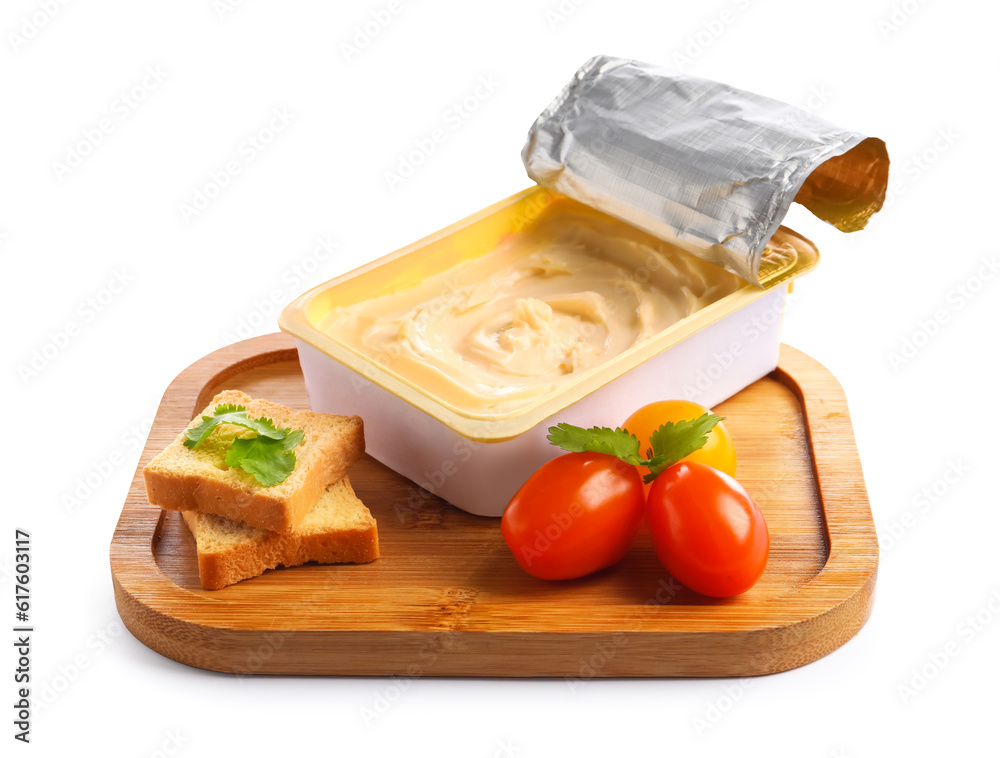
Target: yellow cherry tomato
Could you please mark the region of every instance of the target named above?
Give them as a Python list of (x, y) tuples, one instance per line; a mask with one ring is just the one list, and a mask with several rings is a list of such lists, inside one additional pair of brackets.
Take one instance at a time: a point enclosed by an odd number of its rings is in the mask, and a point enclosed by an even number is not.
[[(622, 426), (636, 436), (640, 442), (640, 453), (644, 456), (650, 446), (649, 439), (652, 433), (665, 423), (691, 420), (712, 411), (694, 402), (682, 400), (667, 400), (652, 403), (641, 408), (630, 416)], [(709, 434), (705, 445), (681, 460), (688, 462), (696, 462), (708, 465), (729, 475), (735, 477), (737, 463), (736, 452), (730, 435), (723, 422), (719, 422)], [(645, 475), (649, 470), (640, 466), (640, 474)], [(650, 485), (646, 485), (647, 494)]]

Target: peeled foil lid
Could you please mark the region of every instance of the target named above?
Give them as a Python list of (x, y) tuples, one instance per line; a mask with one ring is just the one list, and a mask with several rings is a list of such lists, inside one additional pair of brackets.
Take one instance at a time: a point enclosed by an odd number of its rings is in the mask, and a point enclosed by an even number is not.
[(521, 155), (529, 177), (540, 184), (615, 217), (735, 273), (750, 282), (757, 284), (762, 254), (794, 200), (844, 232), (861, 230), (884, 203), (890, 162), (884, 141), (837, 127), (797, 107), (713, 81), (674, 73), (664, 68), (624, 59), (598, 55), (587, 62), (533, 124)]

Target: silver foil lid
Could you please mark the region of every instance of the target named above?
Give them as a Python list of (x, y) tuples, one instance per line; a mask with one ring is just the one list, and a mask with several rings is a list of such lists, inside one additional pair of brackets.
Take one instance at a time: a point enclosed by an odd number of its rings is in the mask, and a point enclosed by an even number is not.
[(538, 183), (609, 214), (729, 270), (748, 281), (757, 283), (761, 256), (794, 199), (843, 231), (860, 230), (884, 202), (889, 161), (884, 142), (835, 126), (796, 107), (712, 81), (673, 73), (661, 67), (600, 55), (588, 61), (533, 124), (521, 155), (529, 176)]

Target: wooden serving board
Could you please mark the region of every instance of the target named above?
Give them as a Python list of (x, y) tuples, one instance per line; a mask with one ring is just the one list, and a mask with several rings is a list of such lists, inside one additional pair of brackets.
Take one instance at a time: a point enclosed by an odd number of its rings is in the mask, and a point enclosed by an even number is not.
[(771, 673), (799, 666), (832, 652), (855, 635), (868, 618), (873, 600), (878, 557), (876, 536), (843, 392), (832, 374), (805, 354), (783, 345), (779, 369), (719, 406), (738, 451), (738, 478), (762, 508), (772, 540), (767, 568), (757, 585), (739, 597), (721, 600), (702, 597), (680, 586), (659, 564), (646, 533), (621, 563), (587, 578), (549, 583), (522, 572), (501, 538), (499, 520), (469, 515), (428, 494), (369, 457), (349, 471), (354, 488), (378, 521), (381, 557), (371, 564), (282, 568), (215, 592), (200, 588), (194, 543), (178, 514), (148, 504), (140, 470), (222, 389), (234, 388), (299, 409), (309, 407), (293, 340), (279, 333), (240, 342), (201, 359), (178, 376), (164, 394), (112, 541), (110, 555), (117, 608), (125, 625), (141, 642), (167, 657), (196, 667), (234, 673), (436, 676), (575, 677), (744, 676)]

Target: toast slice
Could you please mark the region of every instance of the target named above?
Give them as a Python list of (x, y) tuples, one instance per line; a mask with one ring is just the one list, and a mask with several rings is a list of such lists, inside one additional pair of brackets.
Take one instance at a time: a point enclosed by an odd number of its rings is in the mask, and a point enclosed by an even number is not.
[(251, 397), (241, 391), (227, 390), (217, 395), (187, 428), (200, 422), (202, 415), (212, 415), (219, 404), (245, 405), (250, 418), (270, 417), (277, 427), (304, 431), (304, 440), (295, 448), (296, 464), (291, 474), (281, 483), (266, 488), (244, 469), (227, 467), (225, 457), (235, 437), (254, 436), (254, 431), (222, 423), (196, 450), (184, 446), (184, 432), (144, 467), (143, 473), (149, 502), (167, 510), (194, 511), (243, 522), (256, 528), (283, 533), (294, 532), (327, 487), (343, 478), (347, 470), (364, 452), (363, 422), (359, 417), (290, 410), (284, 406)]
[(326, 489), (313, 507), (306, 515), (295, 534), (279, 534), (213, 515), (186, 511), (181, 514), (197, 544), (200, 582), (205, 589), (215, 590), (260, 575), (266, 570), (284, 566), (296, 566), (311, 561), (322, 563), (367, 563), (379, 557), (376, 521), (367, 508), (356, 496), (348, 478), (344, 477)]

